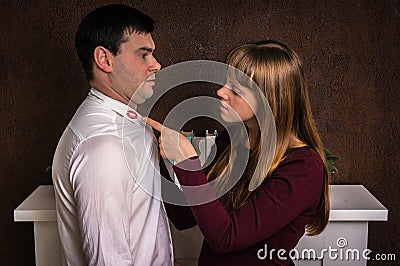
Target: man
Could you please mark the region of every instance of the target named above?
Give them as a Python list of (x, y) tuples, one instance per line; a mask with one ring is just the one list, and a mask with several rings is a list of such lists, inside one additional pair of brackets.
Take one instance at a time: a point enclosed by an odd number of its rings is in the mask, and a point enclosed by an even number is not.
[(161, 67), (153, 55), (155, 47), (151, 34), (154, 22), (151, 18), (137, 10), (123, 5), (108, 5), (94, 10), (83, 19), (76, 34), (75, 45), (92, 90), (79, 108), (62, 135), (54, 155), (52, 176), (55, 190), (58, 225), (65, 265), (172, 265), (173, 257), (169, 227), (161, 197), (160, 177), (158, 167), (157, 148), (153, 141), (152, 129), (140, 122), (140, 117), (135, 108), (153, 95), (154, 75)]

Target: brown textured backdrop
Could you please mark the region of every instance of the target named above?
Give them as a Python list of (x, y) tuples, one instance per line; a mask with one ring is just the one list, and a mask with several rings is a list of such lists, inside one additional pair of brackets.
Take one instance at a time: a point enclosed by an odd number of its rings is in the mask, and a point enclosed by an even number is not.
[[(340, 174), (333, 176), (333, 182), (343, 184), (364, 184), (389, 210), (389, 221), (370, 223), (369, 246), (374, 252), (395, 253), (400, 261), (399, 207), (400, 198), (399, 169), (400, 54), (400, 2), (395, 0), (381, 1), (318, 1), (217, 1), (213, 4), (206, 1), (180, 1), (125, 1), (154, 17), (157, 22), (154, 37), (157, 47), (156, 55), (163, 66), (191, 59), (209, 59), (223, 61), (226, 54), (232, 47), (247, 42), (271, 38), (284, 42), (298, 52), (304, 60), (310, 87), (311, 99), (316, 121), (326, 145), (334, 154), (342, 158), (337, 164)], [(61, 133), (89, 89), (73, 47), (73, 37), (79, 21), (89, 10), (112, 1), (16, 1), (0, 1), (0, 120), (1, 124), (0, 137), (0, 186), (1, 190), (0, 255), (3, 265), (34, 265), (33, 227), (30, 223), (13, 223), (13, 211), (39, 184), (51, 184), (50, 172), (45, 170), (51, 164), (53, 153)], [(180, 97), (171, 97), (166, 106), (159, 107), (153, 116), (162, 120), (168, 109), (180, 100), (199, 94), (214, 94), (211, 90), (201, 86), (183, 86), (179, 93)], [(204, 124), (196, 122), (191, 125), (196, 130), (204, 130)]]

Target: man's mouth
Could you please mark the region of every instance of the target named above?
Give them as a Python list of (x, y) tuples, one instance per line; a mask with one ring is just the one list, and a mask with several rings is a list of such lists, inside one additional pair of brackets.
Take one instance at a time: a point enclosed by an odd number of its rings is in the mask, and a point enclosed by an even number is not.
[(153, 75), (149, 76), (146, 80), (146, 82), (149, 82), (154, 84), (155, 82), (155, 75)]

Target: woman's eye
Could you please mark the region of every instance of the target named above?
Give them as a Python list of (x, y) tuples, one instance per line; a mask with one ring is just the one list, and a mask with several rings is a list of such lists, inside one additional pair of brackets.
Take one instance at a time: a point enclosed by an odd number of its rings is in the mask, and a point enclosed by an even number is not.
[(239, 93), (235, 87), (235, 86), (232, 85), (231, 88), (231, 90), (234, 95), (238, 95)]

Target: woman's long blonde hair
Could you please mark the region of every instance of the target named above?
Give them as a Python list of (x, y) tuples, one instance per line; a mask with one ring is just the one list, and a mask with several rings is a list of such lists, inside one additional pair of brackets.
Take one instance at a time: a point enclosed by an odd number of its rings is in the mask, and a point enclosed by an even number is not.
[[(317, 213), (306, 227), (308, 235), (318, 235), (325, 227), (328, 221), (330, 208), (329, 195), (329, 189), (330, 173), (323, 149), (323, 145), (314, 122), (311, 110), (306, 79), (302, 67), (302, 63), (298, 55), (283, 44), (275, 41), (265, 41), (257, 43), (242, 45), (233, 49), (227, 56), (227, 64), (245, 73), (251, 80), (257, 84), (271, 109), (276, 129), (276, 147), (273, 157), (261, 151), (262, 143), (250, 151), (249, 162), (243, 176), (256, 178), (259, 185), (269, 178), (293, 147), (292, 142), (293, 135), (317, 152), (323, 161), (324, 171), (323, 191), (321, 195)], [(217, 178), (219, 184), (226, 184), (232, 172), (232, 165), (235, 160), (235, 147), (239, 141), (232, 138), (231, 146), (224, 151), (207, 175), (208, 180), (213, 180)], [(250, 178), (241, 178), (230, 192), (230, 201), (223, 202), (228, 211), (232, 212), (244, 204), (255, 191), (249, 190)], [(260, 131), (257, 136), (248, 136), (258, 142), (262, 139), (260, 136), (267, 133), (269, 129), (264, 127), (269, 124), (268, 121), (259, 121)], [(267, 108), (259, 107), (257, 112), (261, 112), (260, 119), (268, 119), (262, 113)], [(236, 80), (244, 86), (252, 87), (248, 81), (242, 80)], [(263, 101), (259, 101), (262, 105)]]

